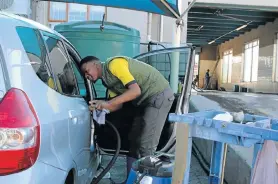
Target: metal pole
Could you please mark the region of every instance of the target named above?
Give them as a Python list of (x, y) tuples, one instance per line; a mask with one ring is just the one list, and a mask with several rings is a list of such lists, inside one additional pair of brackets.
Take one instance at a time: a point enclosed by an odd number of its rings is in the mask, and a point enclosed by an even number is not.
[(224, 145), (224, 150), (223, 159), (222, 164), (223, 162), (222, 166), (221, 177), (220, 176), (221, 184), (225, 183), (224, 182), (225, 174), (225, 166), (226, 162), (227, 150), (228, 146), (225, 142)]
[[(171, 62), (170, 79), (170, 85), (174, 93), (177, 93), (178, 91), (178, 85), (179, 67), (179, 59), (180, 53), (178, 52), (173, 52), (172, 55)], [(174, 24), (173, 29), (173, 37), (172, 46), (175, 47), (180, 47), (181, 31), (181, 25), (178, 25)]]
[[(171, 62), (170, 79), (170, 85), (174, 93), (177, 93), (178, 89), (178, 85), (179, 67), (179, 58), (180, 54), (179, 52), (175, 52), (173, 53), (172, 54)], [(180, 47), (181, 39), (181, 35), (182, 29), (185, 29), (184, 33), (186, 33), (187, 26), (183, 26), (183, 24), (182, 23), (187, 21), (187, 17), (186, 16), (185, 20), (179, 19), (179, 17), (173, 26), (173, 30), (172, 45), (174, 47)], [(185, 7), (188, 6), (188, 0), (179, 0), (178, 2), (178, 6), (181, 10), (183, 6)], [(184, 35), (185, 37), (185, 41), (186, 39), (186, 35)]]
[(147, 40), (149, 43), (152, 39), (151, 38), (152, 24), (152, 13), (148, 13), (148, 17), (147, 28)]
[(164, 25), (164, 18), (162, 14), (160, 17), (160, 29), (159, 42), (163, 42), (163, 37), (164, 31), (163, 33)]
[(211, 162), (209, 180), (209, 184), (221, 184), (224, 179), (224, 171), (226, 156), (227, 147), (226, 147), (225, 143), (220, 142), (216, 141), (213, 141), (211, 158)]

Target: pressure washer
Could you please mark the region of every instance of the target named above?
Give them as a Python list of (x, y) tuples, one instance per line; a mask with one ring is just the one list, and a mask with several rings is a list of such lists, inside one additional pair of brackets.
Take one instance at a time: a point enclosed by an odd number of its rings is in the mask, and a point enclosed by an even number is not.
[(128, 177), (127, 184), (137, 184), (141, 183), (146, 184), (170, 184), (172, 180), (172, 176), (174, 165), (174, 155), (163, 153), (155, 153), (155, 155), (151, 156), (147, 156), (140, 159), (134, 162), (131, 170)]

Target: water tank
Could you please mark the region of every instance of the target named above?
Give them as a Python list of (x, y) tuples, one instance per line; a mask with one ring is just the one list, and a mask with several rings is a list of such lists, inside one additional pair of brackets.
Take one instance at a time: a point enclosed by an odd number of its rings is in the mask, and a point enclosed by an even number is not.
[[(140, 33), (138, 30), (124, 26), (119, 24), (108, 22), (104, 22), (104, 29), (100, 29), (102, 21), (82, 21), (84, 22), (64, 23), (55, 26), (54, 29), (61, 34), (70, 41), (80, 54), (82, 58), (86, 56), (91, 55), (98, 57), (102, 61), (106, 61), (107, 58), (114, 56), (124, 55), (125, 56), (133, 57), (140, 54)], [(106, 90), (99, 80), (95, 85), (98, 97), (105, 97)]]

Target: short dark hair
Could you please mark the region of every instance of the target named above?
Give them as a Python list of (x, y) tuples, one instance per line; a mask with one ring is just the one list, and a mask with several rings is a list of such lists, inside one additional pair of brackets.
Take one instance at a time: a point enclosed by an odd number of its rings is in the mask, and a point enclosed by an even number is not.
[(98, 58), (94, 56), (88, 56), (84, 57), (80, 62), (79, 65), (80, 69), (84, 63), (85, 64), (89, 62), (98, 61), (100, 61), (99, 58)]

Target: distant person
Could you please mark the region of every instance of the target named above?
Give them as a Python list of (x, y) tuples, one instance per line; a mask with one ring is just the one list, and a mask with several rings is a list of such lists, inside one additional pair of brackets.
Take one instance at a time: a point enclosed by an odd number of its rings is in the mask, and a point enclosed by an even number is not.
[(210, 77), (210, 73), (209, 75), (210, 70), (208, 69), (205, 75), (205, 80), (206, 84), (205, 89), (208, 89), (209, 87)]

